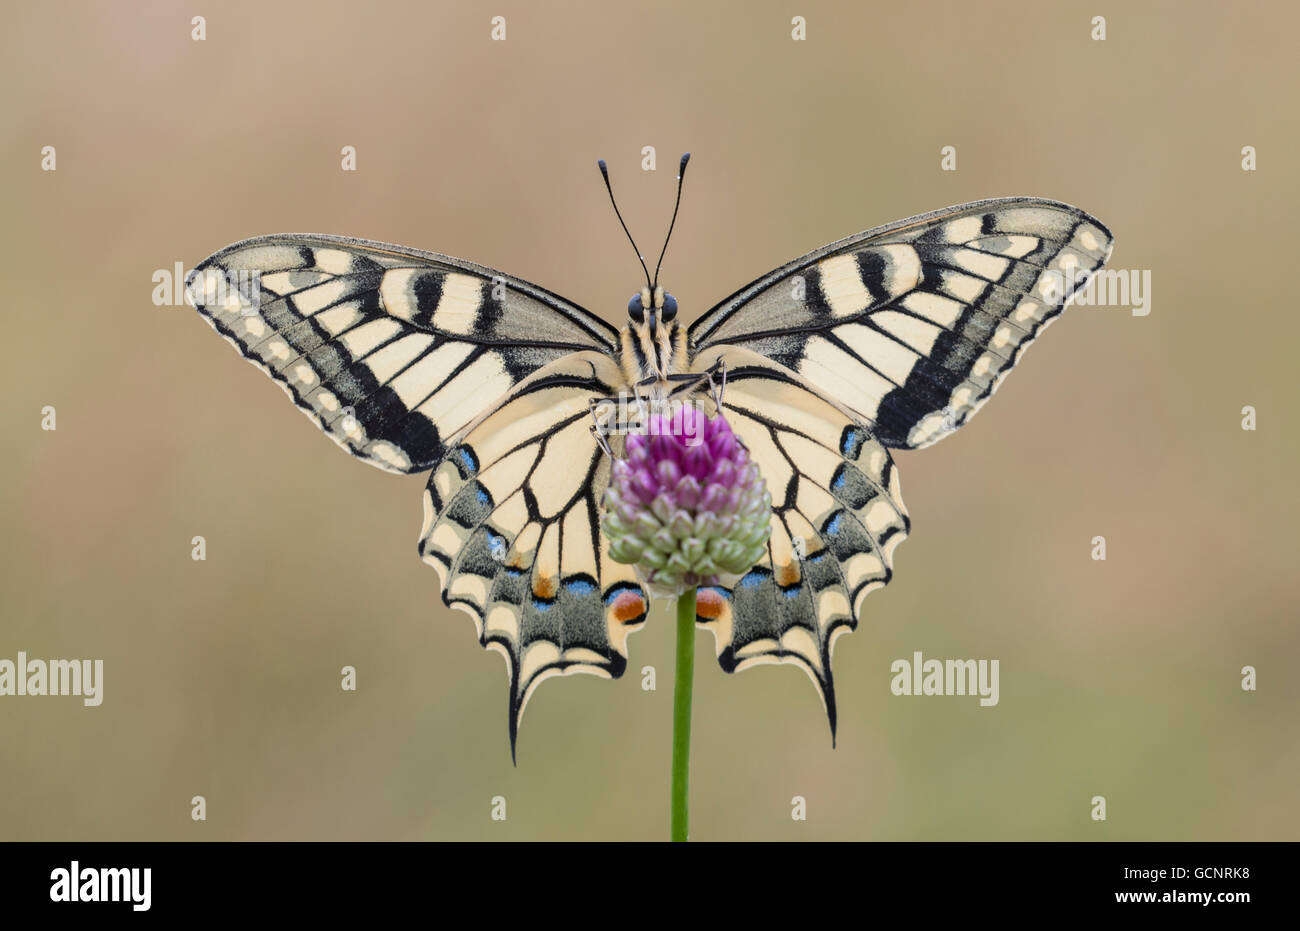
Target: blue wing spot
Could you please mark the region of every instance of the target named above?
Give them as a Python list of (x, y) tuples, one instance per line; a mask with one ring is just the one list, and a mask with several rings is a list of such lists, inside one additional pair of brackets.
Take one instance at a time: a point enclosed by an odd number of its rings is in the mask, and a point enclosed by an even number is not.
[(751, 589), (759, 587), (764, 582), (768, 575), (765, 571), (752, 570), (741, 578), (739, 582), (740, 587)]
[(710, 585), (712, 586), (702, 586), (697, 589), (697, 592), (714, 592), (726, 600), (732, 600), (732, 595), (731, 591), (723, 587)]
[(842, 436), (841, 445), (841, 452), (843, 456), (847, 457), (851, 455), (858, 438), (858, 434), (856, 429), (852, 427), (848, 427)]
[(575, 596), (585, 596), (590, 594), (596, 590), (595, 585), (585, 579), (574, 579), (565, 583), (564, 587), (566, 591)]
[(535, 597), (531, 599), (532, 603), (536, 610), (543, 613), (549, 611), (554, 605), (554, 600), (540, 600)]
[(798, 584), (792, 586), (783, 588), (781, 589), (785, 596), (792, 599), (798, 597), (802, 591), (802, 585)]
[(843, 512), (838, 510), (824, 525), (824, 532), (832, 536), (838, 535), (840, 527), (840, 522)]
[(477, 473), (478, 469), (477, 459), (471, 450), (462, 446), (458, 451), (462, 462), (466, 469), (472, 474)]
[(836, 472), (831, 485), (832, 490), (839, 491), (844, 487), (846, 481), (845, 474), (845, 469), (842, 464), (836, 471)]

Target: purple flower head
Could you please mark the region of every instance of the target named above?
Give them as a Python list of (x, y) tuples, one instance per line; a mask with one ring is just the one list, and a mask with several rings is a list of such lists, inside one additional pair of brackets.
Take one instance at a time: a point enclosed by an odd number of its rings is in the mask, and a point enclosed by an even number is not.
[(617, 562), (636, 565), (653, 592), (668, 594), (716, 581), (719, 575), (746, 573), (765, 553), (770, 530), (771, 499), (759, 470), (722, 415), (711, 418), (691, 405), (681, 404), (668, 413), (649, 415), (643, 431), (626, 436), (625, 457), (614, 461), (601, 525), (610, 543), (610, 556)]

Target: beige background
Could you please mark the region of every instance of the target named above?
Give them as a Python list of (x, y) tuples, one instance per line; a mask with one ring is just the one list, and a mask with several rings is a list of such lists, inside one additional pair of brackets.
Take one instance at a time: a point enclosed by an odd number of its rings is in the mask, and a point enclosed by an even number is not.
[[(1051, 196), (1090, 210), (1117, 234), (1113, 267), (1153, 270), (1152, 314), (1082, 307), (1065, 314), (973, 424), (934, 449), (897, 456), (915, 531), (899, 552), (896, 577), (836, 652), (841, 741), (832, 751), (816, 691), (793, 666), (723, 675), (699, 635), (692, 836), (702, 839), (1295, 839), (1300, 836), (1295, 455), (1295, 41), (1300, 18), (1292, 4), (754, 3), (500, 3), (283, 3), (25, 4), (8, 11), (3, 100), (5, 350), (0, 471), (0, 655), (103, 658), (106, 701), (92, 710), (73, 698), (0, 698), (0, 836), (7, 839), (658, 838), (666, 836), (672, 625), (663, 604), (631, 643), (630, 674), (615, 683), (585, 676), (547, 682), (527, 711), (517, 769), (509, 765), (503, 661), (478, 647), (469, 618), (441, 607), (435, 574), (416, 558), (422, 478), (388, 476), (345, 457), (185, 307), (154, 307), (151, 274), (256, 233), (311, 230), (381, 239), (463, 256), (532, 280), (618, 320), (640, 274), (608, 206), (593, 162), (607, 157), (630, 225), (652, 251), (667, 222), (678, 153), (695, 155), (665, 278), (689, 318), (767, 269), (837, 237), (951, 203), (1012, 193)], [(1001, 703), (891, 696), (889, 662), (912, 654), (1001, 660)], [(489, 42), (490, 15), (507, 16), (508, 41)], [(658, 146), (659, 171), (639, 171), (641, 146)], [(342, 665), (359, 668), (359, 692), (339, 690)], [(1259, 692), (1240, 690), (1242, 665), (1259, 667)], [(938, 170), (943, 145), (958, 147), (958, 172)], [(642, 692), (637, 669), (656, 666), (660, 689)], [(359, 171), (340, 171), (341, 146), (357, 146)], [(57, 172), (39, 171), (41, 146), (57, 146)], [(1240, 170), (1241, 146), (1258, 147), (1259, 171)], [(488, 819), (492, 796), (508, 798), (508, 822)], [(57, 432), (39, 430), (41, 406), (57, 406)], [(1240, 430), (1244, 404), (1259, 408), (1258, 432)], [(1095, 13), (1109, 16), (1107, 41), (1089, 39)], [(1095, 794), (1107, 796), (1109, 821), (1088, 818)], [(1095, 534), (1109, 539), (1107, 562), (1088, 558)], [(208, 822), (192, 823), (189, 802), (207, 796)], [(807, 17), (807, 42), (790, 41), (793, 14)], [(208, 538), (207, 562), (189, 559), (194, 534)], [(807, 797), (808, 822), (790, 820), (793, 795)], [(207, 41), (190, 41), (194, 14), (207, 16)]]

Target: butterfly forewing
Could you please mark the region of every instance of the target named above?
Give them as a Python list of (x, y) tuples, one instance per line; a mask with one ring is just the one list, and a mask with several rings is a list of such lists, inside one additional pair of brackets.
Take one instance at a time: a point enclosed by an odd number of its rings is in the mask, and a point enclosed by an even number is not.
[(249, 240), (225, 248), (196, 267), (188, 291), (204, 317), (246, 357), (267, 372), (328, 435), (359, 458), (386, 470), (405, 473), (427, 471), (440, 458), (449, 439), (538, 368), (577, 350), (612, 351), (616, 330), (574, 305), (525, 282), (461, 260), (386, 244), (332, 237), (285, 234)]
[(1103, 225), (1077, 208), (1039, 198), (1006, 198), (958, 206), (891, 224), (824, 247), (763, 277), (711, 310), (690, 328), (696, 351), (723, 344), (742, 345), (783, 364), (828, 398), (834, 398), (872, 426), (875, 437), (887, 447), (918, 448), (932, 444), (961, 426), (981, 407), (1043, 327), (1053, 319), (1109, 256), (1113, 239)]

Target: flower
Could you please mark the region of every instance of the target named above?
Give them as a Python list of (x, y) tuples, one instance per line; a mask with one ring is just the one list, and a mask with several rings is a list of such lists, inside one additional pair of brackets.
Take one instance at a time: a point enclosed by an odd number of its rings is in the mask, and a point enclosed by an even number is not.
[(723, 416), (709, 417), (691, 405), (680, 405), (670, 414), (650, 414), (644, 431), (627, 435), (624, 458), (614, 460), (602, 520), (612, 560), (636, 566), (653, 594), (676, 595), (701, 585), (716, 584), (720, 575), (745, 573), (765, 554), (770, 530), (771, 500), (760, 471)]

